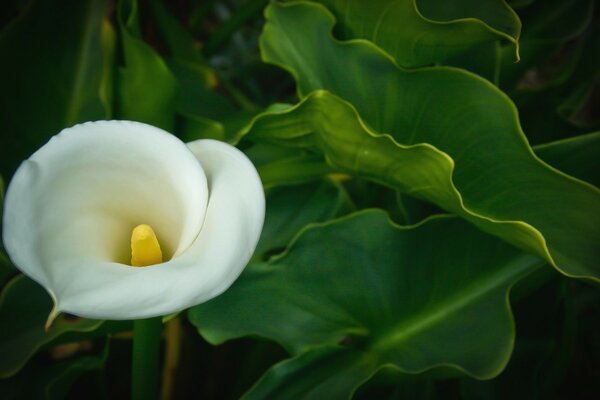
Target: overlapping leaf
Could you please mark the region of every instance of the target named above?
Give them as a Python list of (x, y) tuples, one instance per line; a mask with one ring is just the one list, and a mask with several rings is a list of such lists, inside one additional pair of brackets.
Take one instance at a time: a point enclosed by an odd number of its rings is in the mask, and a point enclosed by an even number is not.
[(72, 320), (64, 316), (58, 317), (48, 332), (44, 332), (44, 324), (52, 306), (50, 298), (38, 284), (23, 276), (18, 276), (5, 286), (0, 296), (0, 319), (4, 325), (0, 333), (0, 377), (4, 378), (15, 373), (43, 346), (64, 333), (71, 331), (91, 331), (99, 327), (104, 322), (99, 320), (79, 319)]
[(551, 56), (565, 43), (581, 34), (591, 20), (594, 0), (547, 0), (545, 1), (536, 1), (519, 11), (524, 21), (520, 44), (522, 57), (519, 63), (514, 63), (511, 48), (503, 48), (503, 62), (500, 79), (502, 86), (511, 89), (515, 86), (528, 69), (546, 60)]
[(264, 256), (266, 252), (276, 250), (283, 250), (297, 233), (308, 224), (326, 221), (334, 217), (342, 209), (347, 196), (340, 187), (326, 181), (318, 182), (319, 181), (302, 185), (274, 188), (267, 193), (265, 222), (260, 240), (255, 251), (255, 256)]
[(503, 49), (503, 61), (501, 71), (501, 86), (511, 97), (518, 107), (522, 125), (531, 143), (537, 144), (581, 134), (600, 129), (600, 118), (594, 108), (594, 89), (600, 69), (600, 43), (597, 39), (600, 32), (600, 27), (593, 20), (594, 1), (588, 0), (550, 0), (543, 2), (535, 2), (519, 11), (523, 18), (524, 28), (522, 38), (522, 61), (516, 64), (510, 60), (510, 49)]
[[(42, 363), (38, 364), (29, 365), (25, 368), (17, 375), (8, 379), (0, 380), (0, 393), (2, 393), (4, 399), (45, 399), (50, 400), (67, 398), (76, 381), (85, 374), (95, 372), (99, 373), (105, 366), (108, 355), (108, 345), (106, 345), (102, 355), (92, 355), (88, 354), (78, 357), (74, 357), (63, 360), (49, 366)], [(99, 379), (97, 384), (102, 385), (101, 379)], [(105, 392), (105, 388), (102, 388), (101, 394)]]
[(600, 175), (598, 172), (598, 165), (600, 158), (600, 132), (595, 132), (584, 135), (552, 142), (536, 146), (534, 148), (535, 153), (543, 160), (554, 167), (568, 174), (593, 184), (597, 187), (600, 187)]
[[(281, 5), (273, 4), (267, 10), (268, 21), (261, 39), (261, 49), (265, 60), (283, 67), (296, 77), (301, 97), (316, 89), (326, 89), (352, 103), (362, 119), (352, 116), (352, 107), (322, 92), (310, 97), (290, 120), (284, 114), (263, 116), (267, 127), (255, 124), (252, 130), (263, 137), (277, 137), (290, 145), (319, 147), (332, 164), (347, 171), (361, 174), (432, 202), (471, 221), (484, 230), (545, 258), (566, 275), (598, 280), (600, 276), (597, 260), (600, 255), (596, 240), (600, 235), (600, 191), (550, 168), (535, 157), (520, 129), (514, 105), (498, 90), (484, 80), (463, 71), (441, 67), (408, 72), (401, 69), (375, 46), (364, 42), (336, 42), (330, 34), (335, 19), (324, 8), (312, 3), (296, 3)], [(370, 135), (368, 127), (391, 136)], [(415, 143), (432, 144), (404, 148)]]
[(118, 118), (144, 122), (160, 127), (169, 131), (173, 131), (174, 123), (175, 101), (178, 87), (177, 82), (163, 60), (141, 37), (138, 16), (137, 0), (124, 0), (119, 3), (117, 16), (121, 31), (122, 45), (124, 57), (124, 65), (120, 70), (119, 78), (117, 87), (119, 104)]
[(417, 373), (438, 366), (451, 366), (479, 378), (495, 376), (508, 360), (514, 337), (513, 324), (507, 300), (507, 291), (516, 280), (536, 269), (540, 261), (482, 232), (457, 217), (439, 217), (431, 219), (419, 226), (404, 228), (391, 224), (385, 213), (372, 209), (332, 223), (305, 230), (286, 254), (268, 264), (253, 264), (226, 293), (208, 303), (193, 308), (188, 316), (207, 339), (214, 343), (249, 334), (257, 334), (277, 341), (295, 353), (309, 352), (274, 367), (250, 394), (249, 398), (343, 398), (384, 365), (390, 364), (406, 372)]
[(59, 1), (52, 3), (43, 1), (33, 2), (24, 9), (24, 13), (11, 22), (0, 34), (0, 53), (2, 57), (0, 72), (2, 123), (0, 168), (5, 178), (9, 179), (20, 162), (62, 129), (80, 122), (110, 117), (110, 109), (103, 99), (112, 83), (109, 78), (111, 69), (104, 63), (108, 54), (102, 50), (111, 48), (113, 39), (103, 20), (108, 7), (105, 0), (87, 0), (75, 2)]
[[(497, 41), (502, 40), (511, 42), (513, 46), (513, 59), (519, 57), (514, 55), (514, 50), (517, 46), (521, 25), (515, 12), (502, 0), (491, 0), (475, 2), (466, 0), (447, 2), (434, 2), (427, 0), (398, 0), (394, 1), (382, 0), (318, 0), (323, 4), (335, 15), (337, 20), (336, 32), (342, 39), (368, 39), (389, 53), (400, 65), (410, 68), (439, 64), (459, 65), (466, 52), (473, 58), (472, 49), (480, 50), (489, 44), (494, 48)], [(496, 56), (492, 54), (487, 63), (486, 69), (495, 69)]]

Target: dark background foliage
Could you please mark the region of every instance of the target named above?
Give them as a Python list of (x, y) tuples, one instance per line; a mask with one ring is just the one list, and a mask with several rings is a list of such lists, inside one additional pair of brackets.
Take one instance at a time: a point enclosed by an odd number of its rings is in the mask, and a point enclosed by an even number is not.
[[(416, 2), (424, 16), (440, 23), (473, 16), (486, 22), (478, 25), (411, 25), (406, 13), (386, 14), (377, 8), (386, 2), (355, 2), (354, 10), (343, 1), (320, 1), (337, 20), (333, 34), (340, 41), (360, 39), (370, 42), (355, 54), (388, 52), (374, 63), (339, 64), (325, 52), (329, 36), (309, 40), (323, 25), (305, 31), (289, 22), (289, 37), (306, 37), (306, 50), (299, 62), (311, 59), (317, 71), (333, 70), (310, 81), (311, 67), (297, 66), (284, 53), (295, 46), (285, 34), (264, 34), (266, 0), (139, 0), (30, 1), (5, 0), (0, 7), (0, 174), (6, 187), (18, 164), (62, 129), (84, 121), (104, 119), (132, 119), (162, 127), (185, 141), (212, 137), (235, 143), (248, 154), (259, 170), (268, 196), (265, 228), (253, 261), (239, 281), (224, 295), (165, 324), (163, 364), (174, 368), (162, 381), (167, 397), (213, 399), (314, 397), (372, 399), (409, 399), (597, 398), (600, 375), (599, 296), (597, 283), (565, 277), (550, 266), (455, 217), (437, 216), (448, 211), (468, 219), (467, 212), (385, 175), (357, 167), (354, 171), (325, 144), (329, 140), (361, 140), (383, 159), (399, 149), (362, 139), (369, 132), (392, 134), (400, 144), (413, 144), (385, 122), (402, 109), (382, 92), (369, 93), (392, 62), (410, 71), (439, 70), (449, 66), (462, 69), (453, 77), (488, 84), (491, 98), (503, 91), (516, 108), (521, 127), (537, 156), (571, 176), (598, 186), (600, 107), (599, 7), (591, 0), (517, 0), (509, 2), (519, 18), (493, 12), (500, 2), (459, 2), (454, 10), (432, 0)], [(90, 321), (63, 314), (47, 335), (42, 328), (52, 303), (42, 288), (20, 274), (0, 248), (0, 398), (129, 398), (131, 322)], [(431, 303), (456, 280), (456, 285), (484, 281), (493, 286), (489, 302), (475, 302), (456, 316), (446, 317), (423, 348), (459, 349), (457, 358), (411, 370), (409, 360), (373, 350), (398, 321), (408, 323), (428, 310), (415, 303)], [(432, 83), (432, 104), (444, 94), (476, 106), (482, 99), (478, 91), (444, 92)], [(485, 368), (460, 359), (481, 343)], [(272, 5), (271, 29), (285, 21), (284, 6)], [(457, 172), (462, 166), (459, 153), (476, 145), (457, 134)], [(532, 257), (517, 271), (502, 261), (512, 257)], [(409, 41), (423, 32), (432, 32), (432, 45)], [(416, 283), (414, 287), (392, 286), (386, 292), (390, 277)], [(495, 109), (478, 122), (483, 128), (500, 113)], [(298, 126), (311, 126), (305, 139), (293, 136)], [(486, 268), (501, 272), (499, 279), (486, 276)], [(462, 260), (471, 251), (485, 261)], [(486, 142), (487, 151), (500, 153), (502, 148)], [(575, 205), (554, 199), (566, 211)], [(386, 210), (393, 224), (373, 208)], [(519, 44), (520, 62), (515, 62), (515, 43)], [(577, 220), (564, 222), (577, 232)], [(416, 339), (406, 353), (423, 344)], [(510, 356), (506, 368), (497, 360)], [(533, 199), (536, 208), (548, 199)], [(394, 269), (412, 263), (412, 269)]]

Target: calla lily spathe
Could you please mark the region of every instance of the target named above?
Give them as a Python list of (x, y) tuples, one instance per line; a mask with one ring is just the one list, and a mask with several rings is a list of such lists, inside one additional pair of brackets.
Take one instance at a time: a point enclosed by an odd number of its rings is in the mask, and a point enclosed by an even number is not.
[[(243, 153), (232, 146), (215, 140), (198, 140), (185, 144), (163, 130), (141, 123), (126, 121), (100, 121), (81, 124), (64, 130), (21, 164), (8, 187), (5, 199), (3, 238), (8, 254), (18, 268), (45, 287), (55, 301), (54, 313), (61, 311), (85, 317), (104, 319), (137, 319), (169, 314), (209, 300), (226, 290), (239, 275), (253, 254), (263, 226), (265, 204), (263, 188), (255, 168)], [(130, 239), (132, 228), (140, 224), (149, 224), (157, 234), (165, 262), (143, 268), (130, 266)]]

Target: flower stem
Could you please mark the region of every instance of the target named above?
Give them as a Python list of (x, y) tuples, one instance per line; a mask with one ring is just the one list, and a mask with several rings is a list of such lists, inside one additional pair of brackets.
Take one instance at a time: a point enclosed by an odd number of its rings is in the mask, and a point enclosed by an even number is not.
[(175, 317), (167, 322), (165, 325), (165, 344), (163, 373), (162, 377), (161, 400), (167, 400), (173, 398), (173, 394), (175, 387), (174, 382), (174, 378), (177, 366), (178, 366), (180, 357), (182, 331), (180, 317)]
[(132, 361), (132, 400), (152, 400), (159, 399), (159, 377), (161, 333), (162, 329), (162, 317), (156, 317), (154, 318), (134, 320), (133, 356)]

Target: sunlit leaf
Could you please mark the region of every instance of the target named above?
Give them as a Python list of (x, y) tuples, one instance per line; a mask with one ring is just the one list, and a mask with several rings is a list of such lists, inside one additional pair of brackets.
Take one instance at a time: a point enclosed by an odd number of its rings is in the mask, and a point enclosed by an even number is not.
[[(308, 98), (292, 112), (267, 115), (257, 118), (251, 129), (256, 135), (293, 146), (319, 148), (332, 166), (372, 179), (434, 203), (473, 222), (482, 229), (543, 257), (567, 276), (600, 279), (598, 263), (600, 249), (595, 238), (600, 237), (600, 191), (549, 168), (534, 156), (519, 126), (515, 107), (502, 92), (478, 77), (455, 69), (440, 67), (407, 72), (399, 68), (373, 45), (363, 42), (336, 42), (331, 35), (334, 18), (322, 8), (311, 3), (295, 3), (283, 5), (272, 4), (267, 10), (268, 21), (261, 39), (261, 48), (266, 61), (282, 66), (297, 78), (299, 95), (305, 96), (313, 90), (325, 89), (353, 104), (349, 104), (325, 92), (318, 92)], [(344, 74), (335, 73), (342, 68), (346, 70)]]
[[(336, 32), (342, 39), (353, 39), (358, 38), (370, 40), (391, 55), (401, 66), (411, 68), (441, 63), (447, 65), (461, 64), (462, 56), (474, 49), (480, 50), (501, 40), (511, 42), (513, 49), (513, 59), (517, 59), (515, 52), (521, 27), (518, 17), (504, 1), (498, 0), (475, 1), (465, 0), (449, 2), (439, 2), (428, 0), (398, 0), (394, 1), (376, 0), (318, 0), (334, 14), (337, 20)], [(494, 69), (497, 56), (488, 54), (488, 64)], [(485, 65), (483, 70), (490, 69), (489, 65)]]

